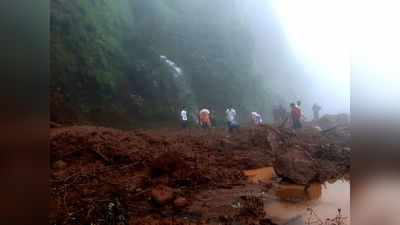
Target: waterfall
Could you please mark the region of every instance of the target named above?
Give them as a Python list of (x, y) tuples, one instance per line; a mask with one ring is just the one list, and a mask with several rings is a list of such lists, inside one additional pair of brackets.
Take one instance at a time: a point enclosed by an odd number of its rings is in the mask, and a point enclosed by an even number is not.
[(194, 96), (191, 88), (187, 81), (186, 77), (184, 75), (184, 71), (173, 61), (166, 56), (164, 55), (160, 55), (160, 58), (165, 65), (167, 65), (170, 70), (176, 84), (179, 89), (179, 93), (180, 99), (182, 103), (189, 107), (195, 107), (194, 102), (195, 104), (194, 97)]
[(175, 77), (173, 78), (178, 78), (182, 76), (183, 74), (183, 72), (181, 68), (177, 66), (175, 62), (172, 61), (165, 56), (164, 55), (160, 55), (160, 58), (171, 68), (173, 72), (172, 75)]

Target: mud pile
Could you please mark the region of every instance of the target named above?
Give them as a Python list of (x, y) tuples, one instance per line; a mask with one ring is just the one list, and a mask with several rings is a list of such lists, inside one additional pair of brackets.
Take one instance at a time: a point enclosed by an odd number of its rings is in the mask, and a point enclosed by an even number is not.
[(328, 180), (338, 178), (349, 172), (350, 168), (351, 151), (349, 147), (350, 143), (350, 137), (349, 130), (342, 129), (340, 135), (327, 135), (323, 132), (316, 132), (309, 127), (300, 132), (293, 133), (289, 130), (280, 129), (275, 154), (273, 166), (277, 174), (288, 181), (293, 183), (306, 185), (312, 182), (324, 182)]
[[(203, 190), (212, 190), (220, 188), (230, 188), (245, 183), (246, 179), (242, 171), (272, 165), (281, 160), (282, 168), (288, 167), (278, 174), (293, 182), (302, 183), (315, 180), (319, 181), (343, 174), (349, 168), (350, 153), (331, 141), (329, 137), (306, 133), (294, 133), (286, 128), (278, 129), (268, 126), (263, 126), (253, 129), (244, 129), (238, 134), (228, 136), (225, 130), (213, 130), (206, 132), (200, 130), (172, 131), (174, 130), (146, 131), (137, 130), (128, 132), (107, 128), (85, 126), (76, 126), (72, 127), (50, 129), (50, 160), (51, 166), (50, 189), (50, 224), (203, 224), (212, 224), (202, 220), (201, 215), (185, 215), (185, 208), (196, 200), (192, 196)], [(286, 164), (297, 160), (282, 160), (282, 155), (288, 155), (292, 148), (307, 155), (313, 166), (312, 175), (309, 180), (293, 179), (295, 172), (300, 170), (296, 166)], [(255, 208), (239, 215), (250, 215), (254, 210), (258, 216), (259, 209)], [(224, 220), (228, 224), (231, 220)]]

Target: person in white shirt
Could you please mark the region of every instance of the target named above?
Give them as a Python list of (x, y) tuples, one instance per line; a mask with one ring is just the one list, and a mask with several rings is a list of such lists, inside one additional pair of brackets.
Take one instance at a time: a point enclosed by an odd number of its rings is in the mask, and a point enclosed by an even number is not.
[(260, 114), (257, 112), (252, 112), (251, 115), (251, 119), (254, 125), (256, 125), (256, 126), (261, 124), (262, 123), (262, 119), (261, 114)]
[(264, 122), (263, 121), (262, 117), (260, 113), (257, 113), (257, 124), (260, 125)]
[(250, 119), (251, 117), (251, 121), (253, 125), (257, 125), (257, 120), (256, 122), (257, 118), (257, 112), (251, 112)]
[(184, 106), (180, 113), (181, 123), (182, 128), (187, 128), (188, 124), (188, 113), (185, 107)]
[(228, 107), (225, 113), (226, 113), (226, 116), (227, 124), (229, 132), (232, 132), (234, 130), (238, 130), (239, 126), (239, 125), (237, 121), (237, 115), (236, 110), (231, 107)]

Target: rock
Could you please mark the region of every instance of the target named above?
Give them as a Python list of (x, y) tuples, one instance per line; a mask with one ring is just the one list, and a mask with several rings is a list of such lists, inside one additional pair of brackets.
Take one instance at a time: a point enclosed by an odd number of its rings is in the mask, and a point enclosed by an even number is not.
[(326, 145), (321, 145), (321, 147), (317, 149), (316, 150), (316, 151), (312, 153), (313, 158), (320, 160), (326, 160), (332, 162), (341, 164), (350, 165), (351, 163), (351, 149), (347, 147), (344, 147), (344, 148), (334, 144), (324, 144)]
[(152, 189), (151, 192), (151, 196), (152, 200), (161, 205), (164, 205), (171, 201), (174, 197), (174, 191), (172, 188), (162, 185), (158, 185), (158, 186)]
[(303, 150), (293, 149), (289, 149), (285, 154), (278, 156), (274, 164), (274, 168), (277, 175), (283, 178), (285, 178), (297, 184), (302, 184), (304, 185), (310, 183), (316, 177), (317, 173), (317, 168), (315, 163), (311, 157)]
[(175, 199), (174, 204), (175, 207), (180, 209), (186, 207), (188, 204), (188, 200), (186, 198), (182, 197), (179, 197)]
[(348, 168), (344, 165), (341, 165), (341, 163), (334, 162), (329, 160), (319, 160), (318, 164), (318, 168), (319, 172), (316, 180), (320, 182), (322, 182), (336, 178), (342, 174), (344, 174), (347, 169)]
[(59, 160), (53, 163), (53, 168), (58, 169), (62, 169), (66, 168), (67, 164), (67, 162), (66, 164), (63, 160)]

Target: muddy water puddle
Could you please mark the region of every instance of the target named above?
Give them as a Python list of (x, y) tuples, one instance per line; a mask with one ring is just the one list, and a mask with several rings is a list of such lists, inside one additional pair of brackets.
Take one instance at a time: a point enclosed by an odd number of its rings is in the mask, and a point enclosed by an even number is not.
[(336, 216), (338, 207), (342, 209), (342, 215), (348, 216), (350, 211), (350, 186), (349, 182), (340, 180), (328, 182), (324, 184), (312, 184), (307, 187), (306, 186), (290, 184), (283, 184), (279, 182), (272, 167), (266, 167), (253, 170), (243, 171), (250, 181), (243, 185), (233, 186), (230, 188), (212, 189), (203, 191), (196, 195), (193, 200), (193, 204), (188, 209), (189, 213), (201, 215), (202, 218), (215, 222), (215, 224), (220, 224), (218, 219), (221, 215), (226, 216), (232, 216), (238, 213), (240, 206), (237, 201), (242, 196), (255, 196), (262, 199), (266, 215), (275, 223), (281, 225), (281, 224), (292, 225), (303, 224), (308, 214), (307, 209), (312, 208), (320, 218), (332, 218)]
[[(341, 208), (342, 215), (346, 216), (350, 215), (350, 182), (343, 180), (334, 180), (323, 184), (315, 183), (308, 186), (289, 184), (282, 184), (277, 182), (273, 182), (273, 186), (266, 195), (265, 193), (259, 196), (263, 198), (266, 213), (276, 224), (289, 224), (293, 225), (298, 224), (304, 224), (304, 219), (307, 215), (307, 208), (312, 208), (320, 218), (331, 218), (335, 217), (337, 213), (337, 209)], [(244, 171), (244, 173), (248, 178), (251, 183), (271, 183), (276, 176), (271, 166), (254, 170)]]

